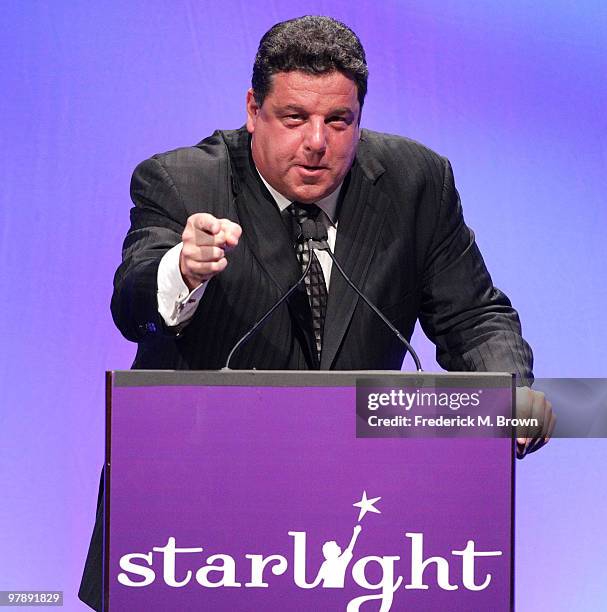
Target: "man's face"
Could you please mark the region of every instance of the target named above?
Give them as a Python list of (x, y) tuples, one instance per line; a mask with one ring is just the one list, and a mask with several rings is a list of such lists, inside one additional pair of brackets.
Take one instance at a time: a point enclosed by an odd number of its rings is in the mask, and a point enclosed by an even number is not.
[(247, 129), (252, 135), (252, 155), (258, 170), (271, 186), (287, 198), (304, 203), (313, 203), (333, 192), (343, 180), (352, 164), (359, 139), (359, 122), (360, 107), (357, 96), (357, 86), (353, 81), (337, 71), (319, 75), (312, 75), (299, 71), (279, 72), (273, 76), (272, 86), (261, 107), (256, 102), (251, 88), (247, 93)]

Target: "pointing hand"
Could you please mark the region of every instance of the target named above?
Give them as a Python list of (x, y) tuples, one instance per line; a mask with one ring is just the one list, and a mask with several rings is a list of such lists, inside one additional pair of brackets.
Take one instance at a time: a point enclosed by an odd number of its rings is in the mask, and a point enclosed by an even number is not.
[(241, 226), (227, 219), (219, 219), (208, 213), (196, 213), (188, 218), (182, 237), (183, 246), (180, 257), (180, 271), (184, 280), (190, 291), (211, 278), (225, 269), (228, 264), (226, 254), (237, 246), (242, 232)]

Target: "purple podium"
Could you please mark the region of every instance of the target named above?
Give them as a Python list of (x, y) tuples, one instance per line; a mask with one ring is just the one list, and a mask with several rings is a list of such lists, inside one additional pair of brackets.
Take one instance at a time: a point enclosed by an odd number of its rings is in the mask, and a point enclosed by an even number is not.
[[(326, 611), (507, 611), (513, 608), (513, 439), (466, 433), (439, 436), (418, 435), (402, 420), (422, 411), (424, 394), (437, 404), (426, 413), (459, 415), (476, 400), (483, 414), (510, 410), (513, 376), (504, 374), (411, 374), (368, 372), (162, 372), (130, 371), (108, 373), (104, 563), (104, 609), (112, 612), (163, 610), (262, 611), (287, 610)], [(399, 425), (386, 419), (383, 437), (358, 426), (381, 421), (377, 417), (388, 402)], [(366, 393), (370, 378), (374, 388), (385, 387), (386, 395)], [(461, 389), (454, 409), (454, 389)]]

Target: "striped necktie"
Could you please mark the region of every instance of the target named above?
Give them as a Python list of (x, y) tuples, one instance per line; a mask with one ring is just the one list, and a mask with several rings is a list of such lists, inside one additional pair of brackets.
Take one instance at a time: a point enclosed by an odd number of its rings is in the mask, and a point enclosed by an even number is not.
[[(312, 259), (309, 272), (304, 280), (312, 315), (312, 321), (316, 344), (317, 356), (320, 362), (322, 342), (328, 295), (324, 276), (321, 265), (313, 249), (309, 251), (300, 232), (295, 245), (296, 254), (302, 271), (307, 267), (311, 255)], [(322, 210), (316, 204), (301, 204), (297, 202), (293, 202), (289, 209), (295, 221), (300, 227), (308, 219), (315, 221)]]

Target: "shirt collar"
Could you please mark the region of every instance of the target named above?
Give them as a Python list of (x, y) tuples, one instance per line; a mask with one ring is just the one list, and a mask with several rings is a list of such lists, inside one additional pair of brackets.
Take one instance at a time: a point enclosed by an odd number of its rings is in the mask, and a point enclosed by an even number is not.
[[(333, 192), (315, 203), (327, 216), (332, 225), (336, 225), (337, 218), (336, 218), (338, 198), (343, 181)], [(280, 193), (269, 184), (255, 166), (256, 169), (262, 181), (274, 199), (281, 212), (288, 208), (293, 202)]]

